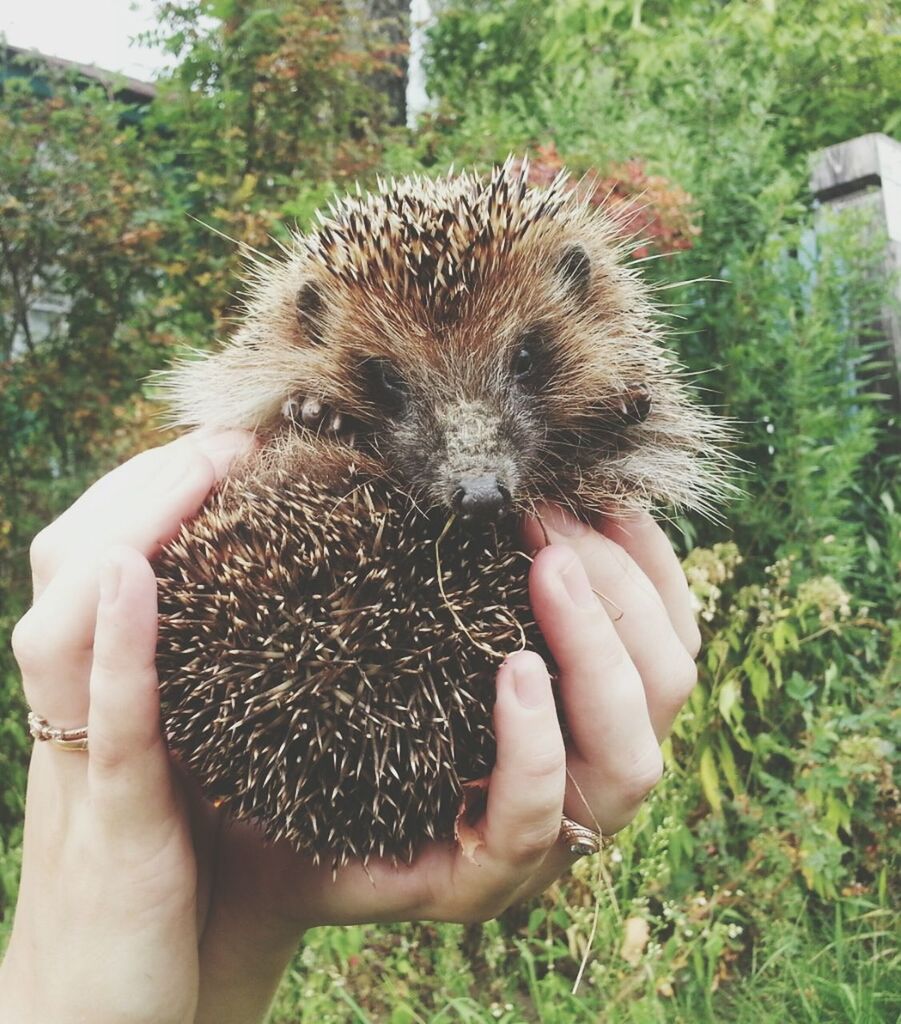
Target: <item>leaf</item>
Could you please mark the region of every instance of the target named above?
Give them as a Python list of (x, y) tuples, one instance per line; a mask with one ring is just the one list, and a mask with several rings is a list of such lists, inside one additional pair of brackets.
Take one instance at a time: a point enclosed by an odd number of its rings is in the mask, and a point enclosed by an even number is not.
[(851, 833), (851, 808), (844, 802), (835, 796), (830, 794), (826, 801), (826, 813), (824, 817), (824, 825), (833, 836), (837, 835), (839, 828)]
[(719, 756), (720, 766), (731, 791), (735, 795), (742, 793), (743, 789), (735, 761), (733, 752), (725, 736), (721, 732), (718, 736)]
[(766, 667), (759, 662), (750, 658), (746, 658), (743, 663), (743, 667), (749, 677), (752, 693), (761, 712), (771, 691), (771, 677)]
[(479, 825), (483, 817), (487, 801), (488, 777), (463, 784), (463, 798), (455, 820), (454, 833), (463, 855), (470, 863), (478, 864), (475, 854), (484, 843), (484, 834)]
[(529, 914), (527, 929), (529, 933), (535, 933), (541, 926), (547, 918), (547, 912), (544, 907), (539, 907), (534, 908)]
[(699, 765), (699, 771), (700, 779), (705, 796), (713, 811), (718, 814), (722, 812), (722, 796), (719, 778), (712, 750), (708, 745), (701, 753)]
[(718, 702), (719, 711), (724, 720), (731, 723), (733, 720), (733, 710), (740, 699), (740, 686), (736, 677), (731, 677), (724, 682), (720, 690)]
[(785, 688), (788, 695), (793, 699), (799, 701), (805, 701), (816, 692), (816, 686), (811, 682), (803, 677), (799, 672), (795, 671), (789, 678)]
[(798, 650), (799, 646), (797, 633), (792, 625), (784, 621), (780, 621), (774, 626), (773, 633), (773, 645), (776, 651), (781, 653), (787, 647), (793, 650)]

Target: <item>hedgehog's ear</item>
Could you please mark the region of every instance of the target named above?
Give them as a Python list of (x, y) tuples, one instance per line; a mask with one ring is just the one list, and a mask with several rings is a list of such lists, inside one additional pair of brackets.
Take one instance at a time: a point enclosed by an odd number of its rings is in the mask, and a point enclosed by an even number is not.
[(587, 300), (591, 275), (591, 264), (588, 254), (582, 246), (574, 244), (565, 248), (557, 264), (556, 274), (568, 293), (581, 304)]
[(298, 322), (306, 337), (315, 343), (321, 344), (323, 340), (323, 317), (325, 306), (324, 300), (318, 286), (312, 282), (308, 282), (301, 287), (296, 296), (296, 313)]

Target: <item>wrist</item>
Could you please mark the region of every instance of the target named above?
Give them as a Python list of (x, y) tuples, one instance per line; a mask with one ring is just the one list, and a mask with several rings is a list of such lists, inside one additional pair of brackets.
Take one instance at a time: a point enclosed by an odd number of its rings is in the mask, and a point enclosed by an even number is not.
[(0, 965), (0, 1020), (14, 1022), (18, 1024), (38, 1024), (38, 1019), (32, 999), (34, 991), (26, 961), (18, 954), (22, 942), (20, 931), (14, 927)]
[(246, 915), (227, 923), (220, 917), (212, 929), (208, 928), (201, 949), (199, 1002), (194, 1024), (254, 1024), (265, 1020), (283, 975), (290, 963), (305, 933), (299, 924), (279, 918), (254, 920)]
[(36, 932), (29, 934), (25, 926), (15, 925), (0, 967), (0, 1022), (6, 1024), (80, 1024), (87, 1020), (94, 1024), (118, 1024), (125, 1020), (138, 1024), (193, 1024), (196, 1001), (196, 990), (187, 997), (156, 1005), (139, 993), (114, 983), (117, 974), (112, 966), (102, 978), (98, 992), (83, 985), (96, 967), (96, 959), (90, 957), (76, 964), (72, 963), (73, 942), (53, 949)]

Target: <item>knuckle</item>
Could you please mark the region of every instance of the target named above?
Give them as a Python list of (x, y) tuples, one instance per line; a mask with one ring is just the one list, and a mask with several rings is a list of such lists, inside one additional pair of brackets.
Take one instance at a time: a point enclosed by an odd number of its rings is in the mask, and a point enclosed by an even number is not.
[(593, 539), (595, 551), (595, 564), (598, 582), (613, 591), (623, 586), (629, 579), (628, 557), (625, 552), (614, 540), (601, 534), (594, 534)]
[(55, 559), (56, 543), (53, 523), (40, 531), (33, 539), (30, 545), (29, 552), (30, 563), (33, 573), (37, 575), (46, 575), (50, 573)]
[(674, 680), (672, 686), (674, 702), (677, 708), (681, 707), (688, 698), (698, 681), (698, 670), (694, 659), (685, 651), (674, 671)]
[(598, 613), (601, 620), (597, 628), (592, 634), (592, 648), (586, 655), (590, 654), (590, 664), (592, 672), (601, 678), (621, 676), (624, 672), (633, 670), (633, 664), (609, 617), (613, 609), (607, 608), (608, 615), (602, 615), (599, 604)]
[(120, 745), (109, 742), (101, 731), (91, 737), (90, 754), (91, 769), (99, 776), (115, 776), (121, 769), (128, 758)]
[(641, 803), (661, 780), (664, 769), (663, 757), (659, 747), (656, 747), (650, 752), (633, 765), (630, 770), (624, 773), (619, 782), (619, 787), (626, 803), (635, 805)]
[(202, 449), (196, 446), (192, 446), (189, 450), (186, 456), (187, 462), (186, 474), (193, 479), (199, 477), (215, 479), (215, 468), (212, 460)]
[(565, 750), (561, 744), (552, 748), (544, 749), (532, 753), (529, 758), (523, 765), (522, 774), (527, 780), (534, 781), (558, 777), (564, 775), (566, 764)]
[(11, 636), (11, 646), (15, 658), (23, 675), (27, 676), (39, 673), (47, 662), (47, 635), (33, 607), (16, 623)]
[[(560, 831), (559, 813), (553, 823), (546, 822), (534, 825), (519, 832), (512, 843), (508, 858), (515, 866), (521, 866), (543, 858), (558, 840)], [(559, 812), (559, 807), (555, 808)]]
[(686, 647), (687, 652), (692, 661), (695, 661), (700, 653), (702, 646), (702, 637), (701, 632), (697, 624), (693, 623), (689, 630), (689, 636), (687, 640)]
[(179, 459), (185, 459), (184, 465), (186, 474), (193, 476), (206, 476), (214, 478), (216, 474), (213, 461), (202, 446), (192, 441), (179, 455)]

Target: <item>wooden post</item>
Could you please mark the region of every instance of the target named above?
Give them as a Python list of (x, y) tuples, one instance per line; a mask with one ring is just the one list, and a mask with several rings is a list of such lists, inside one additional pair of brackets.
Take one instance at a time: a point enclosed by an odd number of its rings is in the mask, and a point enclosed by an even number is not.
[(812, 191), (824, 207), (836, 209), (852, 207), (871, 212), (875, 226), (887, 234), (886, 269), (893, 283), (893, 294), (888, 297), (881, 316), (881, 324), (887, 343), (887, 358), (894, 360), (894, 396), (896, 404), (900, 405), (901, 385), (901, 143), (881, 133), (871, 133), (828, 147), (815, 155), (810, 182)]

